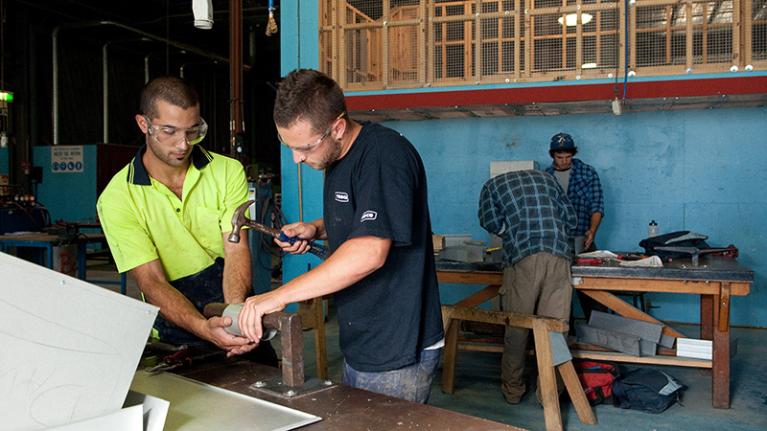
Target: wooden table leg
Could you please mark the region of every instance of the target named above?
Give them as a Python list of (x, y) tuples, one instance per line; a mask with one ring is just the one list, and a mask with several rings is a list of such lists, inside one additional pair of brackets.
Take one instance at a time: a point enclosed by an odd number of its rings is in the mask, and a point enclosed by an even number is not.
[(548, 333), (548, 326), (544, 320), (535, 319), (533, 322), (533, 333), (535, 341), (535, 349), (538, 366), (540, 390), (544, 412), (545, 426), (547, 431), (560, 431), (563, 429), (557, 388), (555, 371), (552, 360), (550, 339)]
[(722, 283), (722, 294), (713, 297), (716, 308), (713, 313), (713, 346), (712, 401), (713, 407), (726, 409), (730, 407), (730, 354), (729, 331), (729, 311), (730, 305), (729, 300), (730, 294), (729, 290), (730, 288), (729, 283)]
[(454, 394), (454, 379), (458, 342), (458, 330), (460, 326), (460, 320), (450, 319), (447, 327), (444, 351), (443, 359), (442, 380), (442, 389), (443, 393)]

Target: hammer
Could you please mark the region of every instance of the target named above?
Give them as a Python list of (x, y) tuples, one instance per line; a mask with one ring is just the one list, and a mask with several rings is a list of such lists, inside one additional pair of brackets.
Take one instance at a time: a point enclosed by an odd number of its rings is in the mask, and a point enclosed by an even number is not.
[[(233, 243), (239, 243), (240, 237), (240, 231), (244, 225), (254, 229), (259, 232), (275, 237), (281, 241), (292, 244), (301, 239), (294, 237), (289, 237), (282, 231), (256, 222), (248, 218), (245, 213), (249, 207), (255, 203), (255, 200), (249, 200), (238, 207), (233, 214), (232, 221), (232, 231), (227, 240)], [(313, 241), (309, 241), (310, 248), (309, 252), (315, 255), (321, 259), (326, 259), (328, 252), (326, 247)]]

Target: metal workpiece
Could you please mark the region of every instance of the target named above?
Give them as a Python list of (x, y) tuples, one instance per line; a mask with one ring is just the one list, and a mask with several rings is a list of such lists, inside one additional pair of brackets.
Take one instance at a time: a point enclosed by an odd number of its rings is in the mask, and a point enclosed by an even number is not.
[[(240, 232), (243, 227), (247, 226), (259, 232), (278, 238), (280, 241), (292, 244), (301, 239), (294, 237), (288, 237), (285, 233), (278, 229), (264, 225), (248, 218), (245, 214), (248, 209), (251, 205), (255, 204), (256, 200), (250, 200), (240, 205), (234, 212), (232, 219), (232, 230), (227, 241), (234, 243), (239, 243), (240, 239)], [(309, 241), (309, 252), (324, 260), (328, 254), (328, 248), (314, 241)]]
[(416, 403), (342, 385), (322, 382), (322, 389), (304, 396), (298, 395), (291, 397), (282, 396), (274, 392), (263, 391), (252, 386), (255, 382), (260, 381), (266, 385), (279, 374), (277, 369), (249, 361), (236, 361), (223, 364), (209, 364), (185, 370), (180, 373), (184, 376), (222, 388), (268, 401), (321, 417), (322, 421), (308, 425), (300, 429), (310, 431), (314, 430), (337, 431), (374, 429), (378, 430), (398, 430), (483, 431), (520, 430), (520, 428), (427, 405)]

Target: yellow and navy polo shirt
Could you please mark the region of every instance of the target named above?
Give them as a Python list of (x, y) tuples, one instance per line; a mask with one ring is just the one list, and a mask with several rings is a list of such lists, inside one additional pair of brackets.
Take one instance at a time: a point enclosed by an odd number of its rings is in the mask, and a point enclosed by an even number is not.
[(159, 258), (169, 281), (194, 274), (213, 264), (216, 258), (224, 256), (223, 234), (231, 231), (231, 221), (234, 210), (247, 199), (248, 187), (243, 167), (237, 160), (208, 151), (198, 145), (193, 148), (190, 165), (183, 184), (182, 199), (178, 198), (169, 188), (149, 176), (142, 160), (146, 145), (139, 150), (133, 160), (115, 175), (100, 196), (97, 203), (97, 209), (101, 224), (119, 272), (125, 272), (143, 264)]

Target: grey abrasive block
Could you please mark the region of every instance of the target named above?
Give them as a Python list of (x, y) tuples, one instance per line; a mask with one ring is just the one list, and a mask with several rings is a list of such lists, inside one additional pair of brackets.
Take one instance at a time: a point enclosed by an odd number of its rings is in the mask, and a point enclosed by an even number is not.
[(670, 339), (671, 345), (667, 345), (669, 340), (663, 340), (662, 335), (663, 324), (652, 323), (611, 314), (598, 311), (592, 311), (589, 323), (590, 326), (601, 328), (638, 336), (644, 340), (669, 347), (673, 346), (673, 337), (666, 337)]
[(580, 325), (576, 327), (576, 333), (579, 341), (604, 347), (624, 353), (636, 356), (641, 356), (640, 338), (635, 335), (622, 333), (595, 327), (588, 325)]

